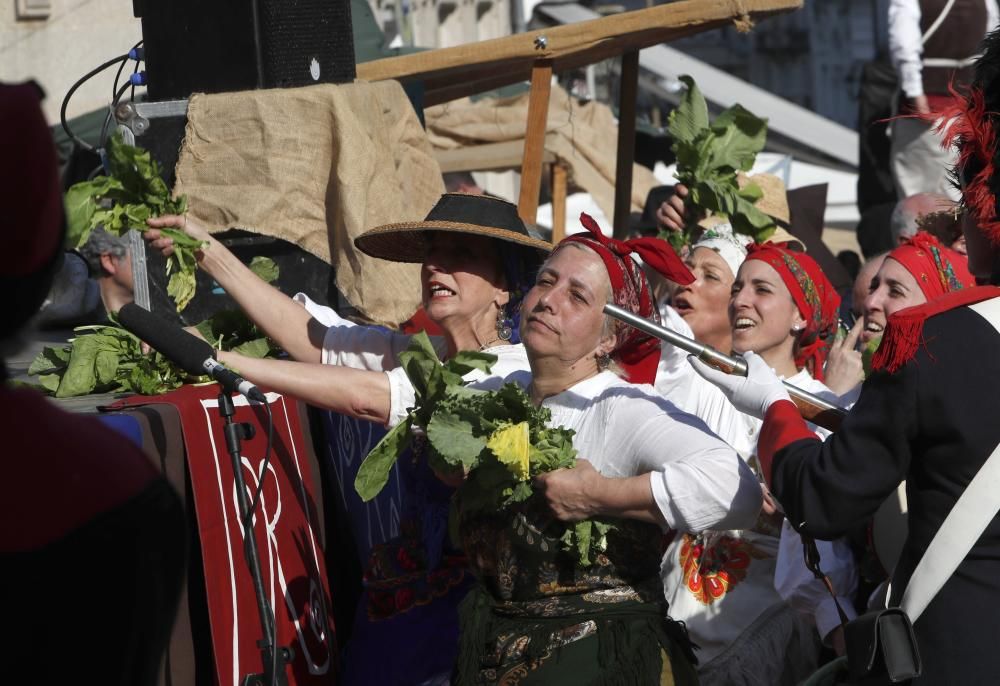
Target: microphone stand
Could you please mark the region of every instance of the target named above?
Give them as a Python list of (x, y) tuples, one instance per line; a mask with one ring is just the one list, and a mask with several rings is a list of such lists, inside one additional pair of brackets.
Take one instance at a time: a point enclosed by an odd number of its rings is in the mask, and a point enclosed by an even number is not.
[(262, 577), (260, 559), (253, 526), (249, 516), (249, 505), (242, 471), (241, 440), (254, 438), (255, 430), (251, 423), (234, 423), (235, 408), (231, 395), (223, 390), (218, 397), (219, 413), (224, 422), (224, 432), (228, 451), (231, 456), (240, 513), (240, 519), (244, 540), (244, 553), (254, 584), (263, 637), (258, 643), (263, 663), (263, 673), (244, 675), (240, 682), (241, 686), (253, 686), (288, 685), (284, 666), (292, 661), (291, 648), (275, 648), (276, 639), (274, 615), (266, 594)]

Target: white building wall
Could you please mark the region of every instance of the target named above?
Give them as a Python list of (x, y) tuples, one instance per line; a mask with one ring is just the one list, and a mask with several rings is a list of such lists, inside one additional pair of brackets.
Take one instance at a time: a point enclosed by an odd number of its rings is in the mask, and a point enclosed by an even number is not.
[[(141, 22), (132, 16), (132, 2), (128, 0), (51, 0), (49, 18), (26, 20), (17, 18), (15, 6), (23, 0), (11, 0), (0, 13), (0, 81), (13, 82), (34, 79), (46, 90), (47, 97), (44, 103), (44, 112), (50, 124), (58, 123), (62, 98), (76, 80), (103, 62), (128, 51), (141, 37)], [(96, 76), (78, 90), (69, 104), (67, 115), (71, 117), (105, 106), (111, 102), (115, 67)]]
[[(456, 46), (511, 34), (511, 0), (398, 0), (403, 9), (404, 35), (402, 42), (425, 48), (439, 48)], [(396, 0), (368, 0), (376, 17), (382, 18), (395, 16)], [(391, 27), (387, 21), (382, 28), (387, 31), (387, 41), (393, 41)], [(411, 40), (406, 40), (407, 28), (412, 36)]]

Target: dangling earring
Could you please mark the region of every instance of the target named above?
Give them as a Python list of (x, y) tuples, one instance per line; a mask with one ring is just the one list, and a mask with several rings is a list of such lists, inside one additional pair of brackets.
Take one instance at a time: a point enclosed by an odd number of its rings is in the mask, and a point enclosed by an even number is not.
[(513, 332), (512, 329), (512, 321), (508, 320), (506, 316), (505, 308), (502, 305), (498, 310), (496, 324), (497, 337), (501, 340), (506, 342), (511, 340)]

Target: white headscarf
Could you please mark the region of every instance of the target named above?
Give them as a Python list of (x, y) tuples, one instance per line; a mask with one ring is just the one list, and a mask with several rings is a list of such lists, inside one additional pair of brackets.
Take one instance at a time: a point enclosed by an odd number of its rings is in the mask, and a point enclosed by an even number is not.
[(708, 248), (718, 253), (730, 268), (734, 278), (747, 255), (747, 247), (752, 241), (751, 237), (734, 232), (730, 223), (726, 222), (720, 222), (706, 229), (697, 243), (692, 246), (692, 250), (699, 248)]

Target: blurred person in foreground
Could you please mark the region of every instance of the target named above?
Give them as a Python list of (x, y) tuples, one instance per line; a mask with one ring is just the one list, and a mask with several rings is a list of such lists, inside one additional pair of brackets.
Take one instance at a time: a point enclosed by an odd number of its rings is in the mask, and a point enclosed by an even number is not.
[[(0, 598), (8, 639), (2, 643), (9, 683), (61, 684), (69, 680), (124, 686), (155, 684), (176, 611), (184, 572), (186, 526), (181, 501), (140, 449), (93, 418), (62, 411), (36, 391), (10, 386), (6, 379), (0, 391), (0, 428), (5, 438), (5, 467), (0, 489), (5, 514), (0, 525), (0, 564), (4, 577)], [(20, 332), (42, 304), (61, 261), (65, 224), (53, 143), (40, 109), (37, 89), (29, 85), (0, 85), (0, 129), (5, 137), (0, 165), (0, 196), (7, 211), (0, 276), (7, 297), (0, 308), (0, 336), (4, 358), (16, 351)]]

